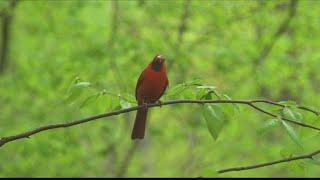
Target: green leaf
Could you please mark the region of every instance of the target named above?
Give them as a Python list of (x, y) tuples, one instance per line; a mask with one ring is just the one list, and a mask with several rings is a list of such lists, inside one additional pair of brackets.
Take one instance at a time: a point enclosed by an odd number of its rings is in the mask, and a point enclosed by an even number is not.
[(268, 120), (268, 121), (264, 123), (264, 125), (257, 130), (257, 134), (260, 135), (262, 135), (266, 133), (272, 129), (273, 128), (279, 125), (280, 123), (281, 122), (277, 119), (272, 119)]
[(286, 106), (294, 107), (298, 105), (297, 104), (295, 101), (282, 101), (278, 102), (278, 103), (283, 105)]
[(88, 97), (83, 101), (79, 107), (79, 108), (83, 108), (85, 106), (94, 102), (100, 97), (101, 93), (100, 92), (95, 94), (94, 94)]
[(185, 84), (187, 86), (197, 86), (202, 85), (202, 80), (200, 79), (194, 79), (192, 80), (188, 80), (181, 84)]
[(197, 91), (196, 94), (196, 99), (200, 100), (204, 98), (204, 96), (208, 93), (205, 89), (201, 89)]
[(75, 83), (69, 90), (69, 95), (66, 100), (71, 102), (73, 101), (80, 96), (83, 92), (83, 90), (91, 85), (89, 82), (78, 82), (77, 83), (78, 79), (76, 79)]
[(320, 160), (318, 159), (309, 159), (307, 162), (311, 164), (317, 165), (320, 166)]
[(78, 83), (80, 80), (80, 79), (77, 75), (71, 82), (68, 88), (67, 92), (70, 93), (71, 93), (72, 87), (73, 89), (74, 84)]
[(126, 100), (120, 97), (119, 96), (120, 100), (120, 106), (123, 110), (124, 109), (132, 107), (132, 104)]
[(89, 82), (79, 82), (75, 84), (74, 87), (83, 87), (81, 88), (85, 87), (88, 87), (92, 84)]
[[(196, 80), (192, 80), (184, 82), (175, 86), (168, 91), (165, 95), (167, 97), (177, 97), (182, 94), (185, 90), (190, 89), (195, 87), (193, 86), (198, 86), (202, 84), (200, 79), (194, 79)], [(189, 97), (190, 97), (191, 94), (188, 91), (187, 93), (183, 95)]]
[(213, 90), (217, 88), (214, 86), (204, 85), (200, 85), (202, 86), (197, 86), (197, 88), (202, 89), (206, 89)]
[(285, 158), (292, 157), (293, 154), (292, 153), (287, 147), (283, 147), (280, 151), (279, 154), (280, 152), (281, 157)]
[(171, 89), (166, 95), (166, 96), (171, 97), (176, 97), (184, 91), (186, 87), (182, 84), (180, 84), (172, 88)]
[(212, 100), (212, 96), (211, 93), (207, 92), (202, 98), (202, 99), (207, 100)]
[(286, 121), (281, 120), (282, 123), (290, 137), (293, 141), (294, 142), (300, 147), (303, 148), (302, 142), (300, 138), (296, 132), (292, 127), (292, 126), (285, 122)]
[(270, 106), (269, 105), (268, 110), (276, 114), (280, 114), (284, 112), (283, 111), (284, 108), (280, 106)]
[(306, 164), (304, 161), (292, 161), (289, 165), (288, 169), (289, 169), (299, 174), (305, 174)]
[(320, 112), (319, 109), (315, 108), (317, 107), (309, 106), (304, 106), (304, 107), (316, 112)]
[(301, 122), (303, 121), (303, 117), (302, 117), (301, 113), (298, 112), (297, 109), (293, 108), (292, 108), (287, 107), (283, 108), (283, 113), (285, 116), (286, 117), (292, 120), (299, 121), (297, 122)]
[(122, 96), (121, 97), (132, 104), (135, 104), (136, 103), (136, 99), (135, 96), (134, 96), (131, 94), (122, 94)]
[(67, 101), (71, 102), (75, 100), (77, 98), (83, 93), (83, 89), (81, 88), (72, 88), (72, 89), (69, 94), (69, 95), (66, 100)]
[(206, 122), (207, 126), (208, 129), (212, 137), (216, 140), (218, 137), (224, 125), (226, 120), (226, 116), (224, 112), (220, 106), (216, 105), (207, 105), (206, 103), (202, 109), (202, 115)]
[[(236, 111), (239, 112), (240, 112), (240, 108), (238, 104), (232, 104)], [(223, 94), (224, 97), (228, 100), (232, 100), (232, 98), (226, 94)]]

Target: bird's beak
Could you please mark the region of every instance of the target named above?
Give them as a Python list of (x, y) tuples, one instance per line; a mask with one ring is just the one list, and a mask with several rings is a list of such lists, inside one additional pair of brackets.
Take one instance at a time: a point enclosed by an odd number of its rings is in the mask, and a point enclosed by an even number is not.
[(165, 62), (165, 58), (161, 55), (160, 54), (156, 56), (156, 61), (157, 61), (162, 64), (163, 63)]

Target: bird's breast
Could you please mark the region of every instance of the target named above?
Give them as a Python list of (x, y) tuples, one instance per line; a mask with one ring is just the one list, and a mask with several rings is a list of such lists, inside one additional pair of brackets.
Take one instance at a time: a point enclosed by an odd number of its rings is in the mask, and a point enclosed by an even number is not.
[(138, 95), (138, 99), (142, 100), (147, 103), (152, 103), (157, 101), (163, 93), (167, 85), (167, 77), (165, 73), (159, 72), (152, 72), (147, 74), (149, 75), (145, 77), (143, 81), (139, 87), (137, 97)]

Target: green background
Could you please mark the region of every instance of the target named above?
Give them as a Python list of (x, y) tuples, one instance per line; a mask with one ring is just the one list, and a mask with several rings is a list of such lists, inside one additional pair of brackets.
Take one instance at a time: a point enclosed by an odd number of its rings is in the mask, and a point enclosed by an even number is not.
[[(175, 99), (195, 99), (196, 89), (191, 88), (183, 92), (177, 92), (177, 85), (199, 78), (205, 84), (215, 86), (219, 92), (227, 94), (234, 99), (267, 99), (277, 101), (292, 100), (304, 105), (320, 107), (320, 13), (320, 1), (302, 0), (296, 2), (284, 0), (274, 1), (235, 0), (189, 1), (176, 0), (84, 1), (68, 0), (34, 1), (28, 0), (18, 1), (15, 8), (9, 8), (11, 1), (3, 0), (0, 4), (0, 12), (13, 15), (11, 20), (8, 57), (0, 75), (0, 137), (12, 135), (44, 125), (64, 122), (135, 105), (134, 94), (136, 82), (141, 72), (157, 53), (162, 53), (166, 58), (170, 86), (162, 100)], [(0, 177), (112, 177), (116, 176), (137, 177), (205, 177), (210, 176), (233, 177), (320, 177), (319, 165), (311, 164), (308, 160), (296, 161), (248, 171), (234, 172), (217, 175), (214, 171), (229, 167), (250, 165), (314, 151), (319, 147), (319, 132), (294, 126), (303, 144), (303, 148), (296, 145), (282, 126), (271, 127), (266, 133), (258, 133), (265, 122), (270, 118), (248, 107), (241, 106), (240, 111), (233, 116), (223, 128), (217, 140), (211, 137), (202, 114), (201, 106), (194, 104), (181, 104), (152, 109), (148, 121), (148, 126), (145, 139), (135, 144), (130, 138), (135, 112), (120, 115), (68, 128), (47, 131), (29, 138), (9, 143), (0, 148)], [(310, 113), (302, 113), (304, 122), (320, 127), (320, 119)], [(90, 86), (85, 86), (74, 90), (74, 84), (78, 82), (90, 82)], [(89, 99), (99, 92), (104, 93)]]

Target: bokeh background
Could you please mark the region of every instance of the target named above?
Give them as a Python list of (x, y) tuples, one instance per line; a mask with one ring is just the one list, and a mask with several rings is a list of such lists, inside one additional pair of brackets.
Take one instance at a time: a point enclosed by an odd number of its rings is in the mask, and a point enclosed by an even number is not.
[[(135, 105), (134, 94), (136, 82), (141, 72), (158, 52), (167, 58), (168, 74), (170, 85), (164, 99), (194, 99), (194, 89), (181, 92), (172, 92), (179, 84), (197, 79), (208, 85), (215, 86), (219, 92), (227, 94), (234, 99), (267, 99), (277, 101), (292, 100), (304, 105), (320, 107), (320, 13), (320, 1), (312, 0), (281, 0), (277, 1), (249, 0), (203, 0), (199, 1), (165, 0), (128, 0), (124, 1), (94, 0), (83, 1), (77, 0), (1, 0), (0, 5), (1, 18), (0, 129), (0, 136), (9, 136), (44, 125), (64, 122)], [(7, 144), (0, 149), (0, 177), (7, 177), (197, 177), (201, 176), (240, 177), (320, 177), (319, 165), (306, 161), (298, 161), (247, 171), (229, 173), (217, 175), (215, 171), (224, 168), (247, 165), (274, 160), (313, 151), (319, 146), (319, 132), (295, 127), (303, 143), (303, 148), (297, 146), (281, 126), (271, 128), (265, 133), (259, 133), (268, 117), (247, 107), (240, 107), (240, 111), (234, 115), (223, 129), (217, 140), (212, 139), (201, 113), (201, 107), (195, 104), (166, 106), (152, 109), (149, 117), (147, 134), (143, 141), (134, 143), (130, 138), (135, 112), (125, 114), (68, 128), (43, 132), (32, 137)], [(305, 122), (320, 126), (319, 119), (310, 113), (302, 113)], [(75, 84), (81, 82), (80, 88), (74, 88)]]

